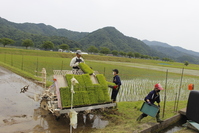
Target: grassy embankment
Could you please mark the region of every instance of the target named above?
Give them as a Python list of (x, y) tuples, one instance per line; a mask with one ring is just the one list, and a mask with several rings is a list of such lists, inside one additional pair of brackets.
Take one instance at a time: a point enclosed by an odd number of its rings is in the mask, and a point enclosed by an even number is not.
[[(137, 133), (141, 130), (145, 129), (155, 124), (156, 123), (156, 119), (152, 117), (149, 116), (145, 118), (139, 123), (136, 121), (137, 117), (142, 113), (139, 110), (143, 102), (144, 101), (139, 101), (135, 102), (119, 102), (118, 105), (118, 111), (116, 112), (111, 110), (110, 111), (103, 115), (108, 118), (110, 122), (108, 126), (107, 127), (103, 129), (94, 130), (91, 132), (96, 133), (110, 133), (114, 132), (119, 133), (117, 132), (124, 133)], [(173, 112), (173, 106), (174, 102), (170, 101), (171, 102), (167, 102), (167, 104), (164, 118), (162, 119), (164, 120), (173, 116), (177, 113)], [(179, 104), (179, 108), (181, 108), (181, 109), (186, 107), (187, 101), (181, 101)], [(162, 118), (162, 109), (160, 115)], [(161, 103), (161, 106), (163, 106), (163, 103)]]

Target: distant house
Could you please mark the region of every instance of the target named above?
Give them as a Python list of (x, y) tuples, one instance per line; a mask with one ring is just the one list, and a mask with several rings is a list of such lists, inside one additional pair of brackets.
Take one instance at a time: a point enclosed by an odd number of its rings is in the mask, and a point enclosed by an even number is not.
[(63, 52), (63, 49), (58, 49), (58, 52)]

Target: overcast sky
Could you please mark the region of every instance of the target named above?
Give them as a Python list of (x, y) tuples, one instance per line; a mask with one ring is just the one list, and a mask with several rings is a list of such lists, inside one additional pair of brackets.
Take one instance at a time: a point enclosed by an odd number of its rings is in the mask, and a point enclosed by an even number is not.
[(150, 41), (158, 41), (167, 43), (173, 46), (180, 46), (187, 49), (192, 50), (199, 52), (199, 0), (0, 0), (0, 17), (4, 18), (10, 21), (18, 23), (30, 22), (33, 23), (44, 23), (48, 25), (51, 25), (56, 28), (65, 28), (72, 31), (89, 32), (108, 26), (113, 26), (120, 31), (125, 35), (129, 36), (134, 37), (141, 40), (146, 39)]

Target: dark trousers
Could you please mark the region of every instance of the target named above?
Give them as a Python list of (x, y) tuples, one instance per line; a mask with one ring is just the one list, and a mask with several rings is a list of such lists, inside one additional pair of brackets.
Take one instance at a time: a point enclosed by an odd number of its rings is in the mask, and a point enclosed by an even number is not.
[(116, 101), (116, 98), (120, 88), (116, 89), (112, 89), (112, 93), (111, 98), (113, 101)]
[[(147, 117), (148, 115), (144, 113), (142, 115), (143, 117)], [(157, 116), (160, 112), (160, 109), (157, 114)]]

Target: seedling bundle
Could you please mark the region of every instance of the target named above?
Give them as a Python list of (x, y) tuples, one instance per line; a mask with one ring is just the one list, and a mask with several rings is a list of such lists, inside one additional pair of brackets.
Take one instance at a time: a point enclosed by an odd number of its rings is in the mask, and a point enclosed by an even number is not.
[(71, 86), (71, 78), (73, 78), (74, 77), (79, 83), (74, 86), (74, 90), (75, 92), (73, 96), (74, 97), (73, 104), (74, 106), (83, 105), (87, 105), (103, 103), (110, 102), (110, 97), (108, 93), (108, 84), (104, 76), (105, 75), (100, 74), (96, 75), (95, 79), (96, 78), (99, 84), (93, 84), (93, 83), (89, 74), (77, 75), (70, 74), (66, 74), (66, 76), (65, 76), (68, 86), (63, 88), (60, 88), (60, 93), (62, 105), (63, 109), (64, 108), (70, 107), (71, 103), (71, 90), (70, 92)]

